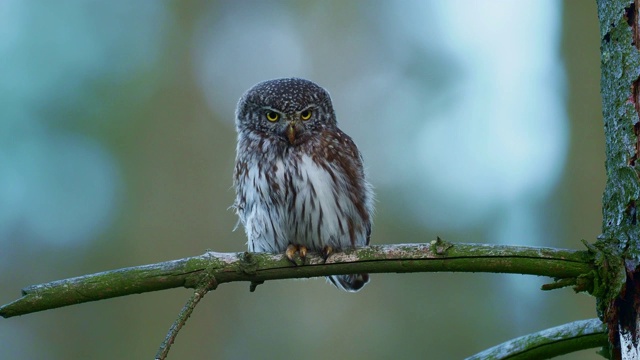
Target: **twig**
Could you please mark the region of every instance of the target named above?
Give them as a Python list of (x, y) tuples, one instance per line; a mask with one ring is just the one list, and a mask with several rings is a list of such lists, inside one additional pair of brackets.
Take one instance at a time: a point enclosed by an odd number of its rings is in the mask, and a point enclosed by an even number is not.
[(217, 282), (215, 277), (206, 274), (201, 284), (196, 289), (185, 305), (184, 305), (177, 318), (174, 322), (169, 330), (156, 355), (155, 360), (165, 360), (167, 356), (171, 346), (174, 342), (180, 329), (184, 326), (199, 302), (206, 294), (208, 292), (217, 288)]

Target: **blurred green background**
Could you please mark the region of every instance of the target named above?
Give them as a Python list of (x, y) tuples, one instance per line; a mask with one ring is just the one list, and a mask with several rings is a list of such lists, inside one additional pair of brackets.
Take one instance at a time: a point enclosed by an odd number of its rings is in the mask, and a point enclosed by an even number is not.
[[(300, 76), (316, 81), (332, 93), (340, 126), (356, 140), (362, 152), (378, 197), (373, 243), (427, 242), (439, 235), (448, 241), (516, 244), (582, 249), (580, 238), (593, 242), (601, 229), (601, 196), (604, 186), (604, 149), (599, 90), (599, 38), (595, 1), (193, 1), (29, 2), (5, 0), (0, 7), (0, 304), (17, 299), (23, 286), (107, 270), (197, 255), (205, 251), (236, 252), (246, 248), (243, 230), (234, 231), (236, 217), (230, 209), (234, 196), (231, 179), (235, 150), (234, 110), (237, 99), (254, 83), (275, 77)], [(537, 289), (551, 279), (512, 275), (427, 273), (374, 275), (370, 284), (358, 294), (341, 293), (322, 279), (268, 282), (250, 294), (246, 283), (225, 284), (205, 298), (179, 336), (169, 356), (174, 359), (323, 358), (462, 358), (517, 336), (595, 316), (595, 299), (566, 289), (543, 293)], [(0, 357), (4, 359), (139, 359), (152, 357), (191, 291), (178, 289), (78, 305), (0, 321)], [(592, 349), (564, 357), (568, 359), (597, 359)]]

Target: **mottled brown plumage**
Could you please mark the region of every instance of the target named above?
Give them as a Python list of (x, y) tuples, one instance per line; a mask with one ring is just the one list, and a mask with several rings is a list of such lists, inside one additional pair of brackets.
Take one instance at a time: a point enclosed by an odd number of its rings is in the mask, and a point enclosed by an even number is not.
[[(307, 249), (321, 253), (326, 258), (333, 251), (369, 244), (373, 206), (373, 192), (365, 177), (361, 155), (352, 139), (339, 129), (329, 94), (323, 88), (308, 80), (288, 78), (262, 82), (247, 91), (240, 100), (236, 112), (236, 124), (238, 139), (234, 181), (237, 196), (234, 206), (247, 235), (249, 250), (284, 253), (291, 259), (296, 252), (303, 258)], [(347, 291), (357, 291), (369, 281), (368, 273), (328, 277), (336, 286)]]

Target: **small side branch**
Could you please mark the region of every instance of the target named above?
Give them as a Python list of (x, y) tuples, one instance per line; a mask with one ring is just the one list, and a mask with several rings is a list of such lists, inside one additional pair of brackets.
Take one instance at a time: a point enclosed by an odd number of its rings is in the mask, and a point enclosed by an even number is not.
[(574, 278), (592, 271), (592, 255), (587, 251), (532, 247), (499, 245), (450, 243), (439, 240), (430, 243), (369, 246), (332, 255), (326, 262), (316, 254), (309, 254), (305, 266), (294, 266), (281, 255), (261, 253), (222, 253), (208, 252), (202, 255), (154, 264), (114, 270), (31, 286), (22, 290), (22, 297), (13, 302), (0, 307), (0, 316), (6, 318), (64, 306), (122, 296), (179, 287), (198, 288), (204, 273), (208, 273), (216, 279), (218, 284), (237, 281), (248, 281), (255, 285), (268, 280), (315, 277), (340, 274), (363, 273), (448, 272), (473, 272), (514, 273), (547, 276), (559, 279)]
[(527, 359), (546, 359), (581, 350), (602, 346), (607, 346), (607, 328), (598, 318), (593, 319), (577, 321), (517, 338), (491, 348), (467, 358), (467, 360), (492, 359), (514, 360)]
[(171, 346), (174, 342), (180, 329), (186, 324), (186, 322), (193, 312), (195, 308), (200, 301), (206, 294), (208, 292), (217, 288), (217, 280), (209, 274), (205, 274), (201, 283), (194, 292), (182, 309), (174, 323), (169, 330), (155, 357), (156, 360), (162, 360), (166, 359)]

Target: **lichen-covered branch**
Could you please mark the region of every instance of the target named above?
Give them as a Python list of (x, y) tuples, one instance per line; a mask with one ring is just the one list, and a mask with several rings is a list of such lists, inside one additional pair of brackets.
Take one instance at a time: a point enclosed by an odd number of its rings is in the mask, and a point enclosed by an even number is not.
[(370, 246), (334, 254), (324, 263), (322, 258), (310, 253), (304, 266), (294, 266), (281, 255), (258, 253), (222, 253), (208, 252), (203, 255), (160, 263), (114, 270), (31, 286), (22, 290), (22, 297), (0, 308), (0, 315), (4, 318), (80, 303), (127, 295), (179, 287), (196, 288), (201, 282), (204, 274), (215, 277), (217, 284), (238, 281), (249, 281), (254, 290), (256, 285), (267, 280), (316, 277), (330, 275), (366, 272), (372, 273), (433, 272), (484, 272), (525, 274), (547, 276), (560, 279), (589, 277), (592, 272), (593, 254), (588, 251), (581, 251), (547, 248), (478, 244), (458, 244), (437, 240), (427, 244), (407, 244)]
[(607, 345), (607, 327), (597, 318), (593, 319), (577, 321), (513, 339), (467, 358), (467, 360), (494, 359), (510, 360), (531, 359), (546, 359), (581, 350)]

